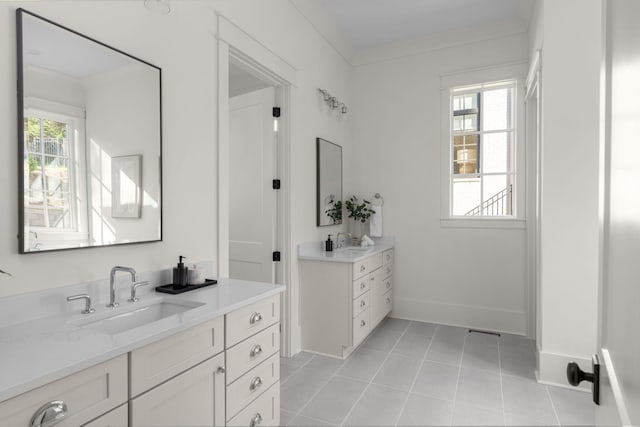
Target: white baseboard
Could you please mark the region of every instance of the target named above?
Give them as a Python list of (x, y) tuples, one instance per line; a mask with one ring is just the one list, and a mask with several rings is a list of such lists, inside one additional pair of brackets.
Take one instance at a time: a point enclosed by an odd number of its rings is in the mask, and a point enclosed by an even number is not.
[(403, 298), (396, 296), (394, 300), (394, 305), (391, 317), (441, 324), (491, 331), (510, 333), (520, 335), (526, 335), (526, 313), (522, 312), (475, 306), (449, 304), (431, 301)]
[(579, 387), (572, 387), (568, 382), (566, 375), (567, 364), (572, 361), (576, 362), (583, 371), (591, 372), (591, 358), (587, 358), (553, 353), (550, 352), (538, 351), (538, 368), (537, 377), (539, 383), (576, 390), (590, 392), (591, 388), (590, 383), (586, 382), (581, 383)]

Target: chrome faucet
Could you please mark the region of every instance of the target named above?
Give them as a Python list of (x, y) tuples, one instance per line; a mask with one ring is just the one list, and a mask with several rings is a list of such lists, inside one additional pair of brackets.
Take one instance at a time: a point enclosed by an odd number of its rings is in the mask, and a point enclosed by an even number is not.
[(118, 307), (119, 303), (115, 301), (115, 275), (118, 271), (130, 273), (132, 279), (132, 283), (136, 282), (136, 270), (130, 267), (116, 266), (111, 269), (110, 276), (110, 302), (106, 307), (114, 308)]
[[(352, 237), (351, 233), (339, 232), (336, 237), (336, 248), (341, 248), (349, 245), (346, 244), (347, 241), (346, 240), (347, 236), (350, 240)], [(340, 237), (342, 236), (340, 235), (344, 236), (344, 238), (341, 243)]]

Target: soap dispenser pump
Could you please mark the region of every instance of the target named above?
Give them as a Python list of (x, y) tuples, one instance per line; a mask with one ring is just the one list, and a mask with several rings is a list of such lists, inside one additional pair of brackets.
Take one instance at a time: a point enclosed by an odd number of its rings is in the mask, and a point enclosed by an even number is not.
[(187, 258), (181, 255), (179, 257), (179, 261), (177, 265), (173, 270), (173, 284), (177, 287), (183, 287), (187, 285), (188, 269), (184, 264), (182, 260)]
[(329, 233), (328, 238), (325, 243), (325, 250), (328, 252), (332, 252), (333, 250), (333, 242), (331, 239), (331, 233), (330, 235)]

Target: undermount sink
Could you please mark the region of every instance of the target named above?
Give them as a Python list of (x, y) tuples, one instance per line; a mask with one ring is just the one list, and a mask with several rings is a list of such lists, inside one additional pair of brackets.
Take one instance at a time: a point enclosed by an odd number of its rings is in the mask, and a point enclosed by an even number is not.
[(114, 310), (113, 314), (106, 316), (102, 316), (98, 319), (87, 319), (77, 323), (75, 325), (81, 328), (89, 328), (112, 335), (127, 331), (198, 307), (205, 303), (190, 302), (184, 301), (178, 302), (162, 300), (145, 306), (133, 306), (126, 311), (121, 311), (123, 307)]
[(340, 248), (336, 250), (340, 252), (355, 253), (363, 253), (374, 249), (374, 247), (372, 246), (365, 247), (355, 246), (347, 246), (349, 247)]

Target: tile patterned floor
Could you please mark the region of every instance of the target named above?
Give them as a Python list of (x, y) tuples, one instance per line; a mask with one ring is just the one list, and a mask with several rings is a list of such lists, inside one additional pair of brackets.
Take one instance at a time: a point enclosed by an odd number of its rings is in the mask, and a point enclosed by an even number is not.
[(499, 337), (485, 334), (469, 333), (467, 329), (387, 318), (382, 325), (345, 361), (302, 352), (292, 358), (281, 358), (281, 426), (451, 426), (478, 425), (521, 426), (525, 425), (566, 426), (594, 424), (594, 408), (588, 393), (537, 384), (534, 378), (535, 358), (532, 342), (522, 337), (504, 334)]

